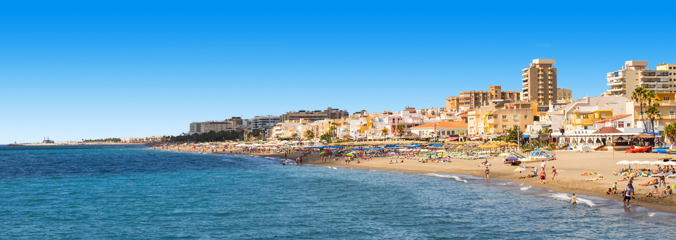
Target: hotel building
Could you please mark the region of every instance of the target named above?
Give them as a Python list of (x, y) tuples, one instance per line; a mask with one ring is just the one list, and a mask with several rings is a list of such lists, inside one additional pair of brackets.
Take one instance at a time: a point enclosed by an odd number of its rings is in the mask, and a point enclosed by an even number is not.
[(546, 105), (557, 100), (557, 69), (552, 66), (556, 63), (554, 59), (535, 59), (522, 70), (522, 87), (524, 99), (531, 102), (535, 102), (539, 105)]
[(455, 110), (462, 111), (470, 109), (478, 108), (483, 106), (487, 106), (492, 100), (503, 100), (520, 101), (520, 92), (514, 91), (502, 91), (500, 86), (489, 86), (489, 91), (470, 91), (460, 92), (458, 97), (450, 97), (446, 99), (446, 111), (450, 111)]
[(626, 61), (621, 70), (607, 73), (607, 85), (610, 87), (604, 95), (609, 96), (624, 96), (631, 97), (633, 91), (640, 86), (655, 93), (672, 93), (676, 92), (676, 64), (666, 64), (664, 63), (657, 65), (655, 70), (645, 69), (648, 65), (648, 61), (639, 61), (634, 60), (630, 61)]

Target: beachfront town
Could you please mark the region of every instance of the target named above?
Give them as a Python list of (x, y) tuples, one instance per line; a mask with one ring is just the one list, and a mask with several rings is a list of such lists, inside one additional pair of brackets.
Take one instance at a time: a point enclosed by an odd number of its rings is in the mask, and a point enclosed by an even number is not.
[[(652, 69), (646, 61), (626, 61), (622, 66), (607, 73), (605, 83), (609, 89), (597, 97), (573, 98), (572, 89), (560, 88), (555, 59), (535, 59), (521, 70), (521, 91), (504, 91), (501, 86), (483, 86), (483, 90), (467, 89), (445, 99), (445, 107), (423, 108), (408, 107), (398, 110), (375, 112), (359, 111), (350, 113), (346, 110), (333, 108), (310, 111), (304, 110), (287, 112), (279, 116), (263, 115), (248, 119), (233, 117), (227, 120), (190, 123), (188, 135), (225, 131), (261, 131), (256, 140), (272, 142), (281, 140), (339, 142), (414, 140), (421, 141), (450, 141), (487, 140), (504, 137), (511, 131), (518, 130), (520, 137), (526, 140), (535, 139), (555, 144), (559, 148), (574, 148), (586, 146), (596, 149), (629, 148), (635, 136), (640, 134), (654, 136), (644, 138), (651, 144), (669, 141), (674, 132), (672, 124), (676, 121), (676, 64), (659, 63)], [(128, 142), (137, 141), (144, 142), (143, 139), (122, 139)]]
[[(226, 120), (195, 122), (189, 124), (189, 130), (179, 135), (184, 137), (216, 132), (238, 132), (242, 138), (229, 140), (269, 142), (286, 141), (334, 143), (382, 141), (425, 141), (448, 142), (475, 140), (502, 140), (511, 133), (517, 133), (519, 139), (526, 141), (535, 140), (557, 149), (579, 149), (585, 146), (595, 150), (623, 150), (637, 144), (636, 138), (640, 138), (640, 144), (652, 145), (671, 142), (676, 133), (676, 64), (658, 63), (652, 69), (647, 61), (627, 61), (616, 69), (606, 69), (599, 72), (601, 76), (606, 73), (605, 83), (609, 89), (595, 97), (573, 98), (573, 89), (559, 87), (558, 71), (555, 59), (534, 59), (521, 70), (521, 91), (504, 91), (501, 86), (479, 86), (475, 89), (464, 89), (457, 94), (430, 104), (443, 107), (417, 108), (411, 106), (380, 112), (369, 112), (362, 110), (354, 112), (330, 107), (324, 110), (308, 110), (290, 111), (280, 115), (262, 115), (247, 119), (235, 117)], [(120, 138), (115, 141), (122, 143), (143, 143), (172, 141), (177, 138), (172, 136), (155, 136), (139, 138)], [(605, 84), (600, 80), (591, 84)]]

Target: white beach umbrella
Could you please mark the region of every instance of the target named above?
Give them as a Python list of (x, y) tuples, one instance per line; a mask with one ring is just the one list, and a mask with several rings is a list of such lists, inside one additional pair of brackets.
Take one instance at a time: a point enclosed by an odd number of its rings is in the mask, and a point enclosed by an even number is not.
[(637, 160), (633, 160), (635, 161), (630, 161), (629, 164), (642, 164), (642, 162)]
[(662, 161), (654, 161), (650, 163), (652, 164), (650, 165), (660, 165), (665, 163)]
[(654, 163), (650, 161), (641, 161), (640, 165), (641, 164), (644, 165), (650, 165)]
[(619, 165), (625, 165), (630, 164), (630, 161), (626, 160), (622, 160), (624, 161), (620, 161), (615, 164)]

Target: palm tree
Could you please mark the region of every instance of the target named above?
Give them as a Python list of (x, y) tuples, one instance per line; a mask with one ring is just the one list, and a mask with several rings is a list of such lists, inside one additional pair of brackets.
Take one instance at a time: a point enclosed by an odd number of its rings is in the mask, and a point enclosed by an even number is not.
[(646, 93), (646, 92), (650, 92), (648, 90), (640, 86), (636, 88), (635, 89), (632, 93), (631, 99), (639, 103), (641, 112), (640, 111), (641, 116), (641, 120), (644, 124), (644, 128), (645, 128), (644, 111), (643, 109), (645, 101)]
[(672, 143), (674, 143), (674, 141), (676, 138), (676, 123), (672, 123), (665, 126), (664, 131), (664, 133), (668, 140)]
[(650, 91), (646, 91), (645, 94), (645, 100), (647, 103), (646, 107), (647, 105), (646, 115), (651, 123), (651, 133), (654, 133), (655, 118), (661, 117), (660, 116), (659, 110), (658, 108), (661, 102), (661, 101), (654, 92)]
[(383, 136), (387, 136), (388, 132), (389, 132), (387, 128), (383, 128), (381, 132), (382, 137)]
[(244, 130), (243, 133), (243, 134), (244, 141), (247, 141), (247, 139), (249, 132), (248, 130)]
[(314, 133), (313, 131), (308, 129), (305, 133), (305, 137), (309, 140), (309, 139), (313, 139), (314, 137)]

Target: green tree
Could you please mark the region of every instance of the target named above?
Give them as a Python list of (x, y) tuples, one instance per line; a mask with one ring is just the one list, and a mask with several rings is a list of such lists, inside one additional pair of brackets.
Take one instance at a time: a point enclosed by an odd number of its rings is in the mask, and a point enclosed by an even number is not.
[(326, 141), (327, 143), (331, 143), (332, 142), (332, 138), (333, 138), (331, 133), (325, 133), (320, 136), (320, 139)]
[(291, 137), (294, 139), (295, 139), (299, 136), (298, 135), (297, 133), (293, 133)]
[(306, 129), (305, 136), (308, 140), (310, 139), (314, 139), (314, 131), (308, 129), (307, 131)]
[(646, 98), (646, 92), (651, 92), (646, 89), (640, 86), (639, 86), (632, 92), (631, 99), (639, 104), (640, 108), (640, 113), (642, 122), (644, 123), (644, 127), (645, 127), (644, 110), (644, 106), (646, 101), (645, 96)]
[(646, 107), (647, 107), (645, 114), (648, 119), (651, 123), (651, 133), (655, 133), (654, 132), (655, 119), (661, 116), (658, 108), (661, 102), (661, 101), (654, 92), (650, 91), (647, 91), (643, 94), (645, 94)]
[(664, 129), (664, 134), (671, 143), (674, 143), (676, 138), (676, 123), (673, 123), (666, 125)]
[(383, 136), (387, 136), (389, 132), (390, 131), (386, 128), (383, 128), (381, 132), (382, 137)]
[(403, 135), (404, 131), (404, 126), (402, 125), (398, 125), (397, 130), (397, 131), (399, 135)]
[(506, 139), (508, 141), (520, 141), (522, 137), (523, 133), (518, 125), (514, 125), (513, 127), (507, 130), (507, 134)]

